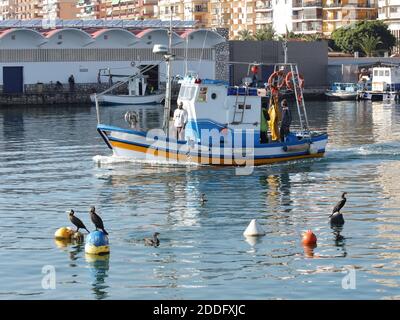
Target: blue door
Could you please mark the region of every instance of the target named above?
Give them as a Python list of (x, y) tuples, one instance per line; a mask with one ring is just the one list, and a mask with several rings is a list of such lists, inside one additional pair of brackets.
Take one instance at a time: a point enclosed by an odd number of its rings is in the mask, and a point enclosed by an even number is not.
[(6, 67), (3, 67), (3, 93), (23, 93), (23, 67), (17, 66), (8, 67), (4, 66)]

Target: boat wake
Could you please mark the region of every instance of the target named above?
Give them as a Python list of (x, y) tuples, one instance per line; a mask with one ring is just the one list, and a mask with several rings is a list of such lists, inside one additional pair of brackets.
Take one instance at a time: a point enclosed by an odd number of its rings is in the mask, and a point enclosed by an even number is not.
[(160, 166), (167, 167), (169, 166), (178, 167), (176, 166), (185, 167), (189, 166), (194, 167), (198, 167), (202, 165), (197, 163), (191, 162), (185, 162), (179, 161), (179, 162), (171, 160), (152, 160), (134, 159), (129, 157), (125, 157), (113, 155), (109, 156), (97, 155), (92, 158), (95, 163), (99, 165), (104, 165), (125, 164), (129, 163), (136, 164), (144, 164), (154, 166)]
[(376, 158), (390, 160), (399, 159), (400, 153), (400, 141), (392, 141), (383, 143), (369, 144), (346, 148), (336, 148), (328, 150), (327, 151), (324, 159), (332, 161), (332, 160), (343, 161), (357, 159), (372, 159)]

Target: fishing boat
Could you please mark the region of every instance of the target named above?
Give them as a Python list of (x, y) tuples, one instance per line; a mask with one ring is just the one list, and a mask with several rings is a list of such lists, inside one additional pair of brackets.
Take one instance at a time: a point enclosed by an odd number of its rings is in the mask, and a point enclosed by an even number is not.
[(393, 101), (399, 98), (400, 90), (400, 67), (396, 65), (396, 66), (381, 67), (376, 67), (372, 69), (372, 82), (370, 88), (364, 88), (358, 91), (358, 99), (362, 100), (385, 101)]
[[(97, 95), (97, 102), (104, 105), (122, 105), (120, 104), (133, 105), (160, 104), (165, 100), (165, 93), (156, 91), (154, 91), (152, 87), (148, 85), (147, 80), (148, 76), (143, 73), (143, 71), (136, 68), (136, 72), (132, 76), (120, 75), (113, 75), (113, 77), (121, 77), (123, 80), (112, 86), (100, 95)], [(112, 91), (119, 87), (127, 82), (128, 94), (123, 95), (119, 94), (112, 94)], [(90, 98), (93, 103), (96, 103), (95, 94), (91, 94)], [(147, 67), (152, 69), (153, 66)]]
[(354, 83), (345, 83), (335, 82), (330, 89), (325, 92), (325, 95), (329, 98), (333, 99), (348, 100), (355, 100), (358, 94), (358, 85)]
[[(187, 114), (187, 122), (183, 138), (179, 138), (171, 124), (170, 118), (171, 108), (171, 62), (174, 57), (171, 51), (171, 38), (169, 46), (155, 45), (152, 53), (163, 55), (167, 70), (166, 95), (164, 109), (163, 128), (145, 131), (135, 130), (128, 123), (127, 127), (117, 126), (102, 121), (98, 99), (101, 94), (95, 96), (98, 124), (96, 129), (106, 144), (116, 156), (142, 161), (192, 164), (248, 167), (285, 161), (320, 157), (324, 155), (328, 137), (327, 133), (310, 130), (303, 94), (304, 78), (299, 74), (297, 65), (293, 63), (286, 63), (272, 64), (274, 71), (269, 78), (265, 90), (252, 86), (252, 77), (246, 77), (242, 85), (232, 86), (225, 81), (201, 78), (192, 74), (185, 76), (181, 83), (177, 103), (182, 105)], [(297, 108), (299, 120), (298, 130), (293, 130), (281, 138), (279, 128), (280, 110), (279, 103), (279, 91), (291, 91), (295, 99), (291, 109)], [(262, 113), (263, 100), (269, 100), (268, 107), (270, 136), (267, 141), (261, 139), (261, 133), (264, 113)], [(253, 73), (262, 65), (272, 65), (259, 63), (246, 64)], [(128, 122), (130, 117), (126, 117)]]

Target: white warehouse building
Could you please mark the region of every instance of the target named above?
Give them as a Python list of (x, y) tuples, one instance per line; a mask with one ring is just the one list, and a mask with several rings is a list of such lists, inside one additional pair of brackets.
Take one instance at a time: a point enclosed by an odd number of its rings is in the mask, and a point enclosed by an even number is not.
[[(114, 73), (125, 75), (131, 75), (133, 70), (132, 65), (154, 65), (161, 61), (162, 57), (152, 52), (153, 46), (157, 44), (168, 45), (168, 22), (156, 20), (144, 21), (112, 20), (58, 20), (51, 28), (47, 28), (41, 20), (8, 20), (0, 22), (0, 83), (5, 91), (12, 92), (22, 92), (24, 86), (28, 84), (57, 82), (67, 83), (69, 76), (73, 75), (76, 83), (97, 83), (99, 70), (109, 68)], [(176, 58), (173, 64), (174, 74), (182, 74), (186, 71), (198, 72), (200, 77), (216, 78), (215, 46), (225, 42), (225, 38), (215, 31), (195, 28), (195, 22), (175, 21), (173, 25), (172, 47)], [(157, 69), (157, 80), (161, 82), (165, 81), (165, 63), (161, 63)]]

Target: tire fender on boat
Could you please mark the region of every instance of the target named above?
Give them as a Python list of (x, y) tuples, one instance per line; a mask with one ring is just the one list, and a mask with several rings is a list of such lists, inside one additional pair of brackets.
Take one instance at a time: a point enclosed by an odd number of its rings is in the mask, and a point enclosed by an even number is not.
[(305, 151), (310, 151), (310, 143), (306, 143), (304, 144), (290, 145), (286, 145), (282, 147), (283, 151), (287, 152), (291, 152), (298, 151), (298, 152)]

